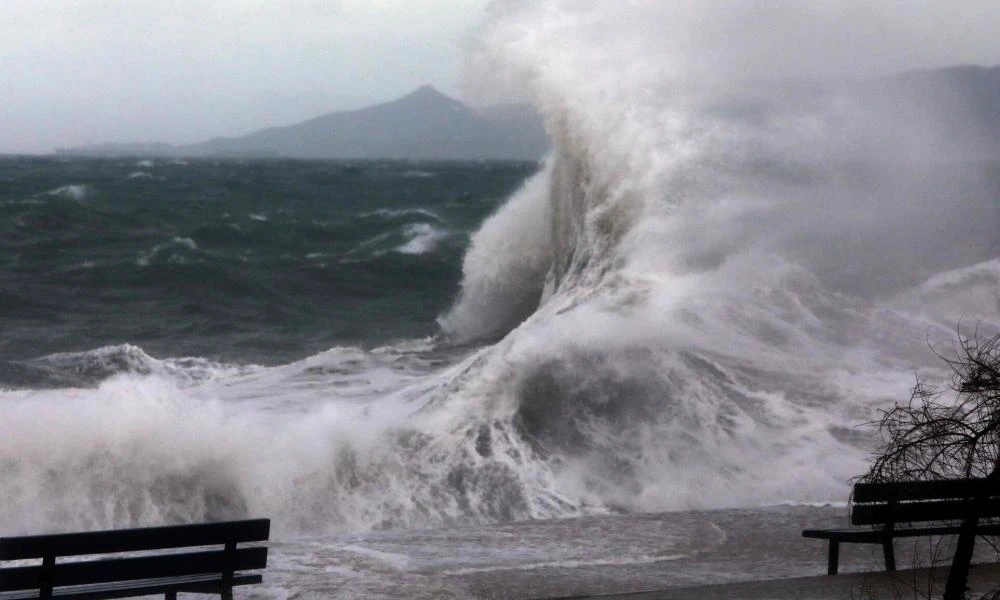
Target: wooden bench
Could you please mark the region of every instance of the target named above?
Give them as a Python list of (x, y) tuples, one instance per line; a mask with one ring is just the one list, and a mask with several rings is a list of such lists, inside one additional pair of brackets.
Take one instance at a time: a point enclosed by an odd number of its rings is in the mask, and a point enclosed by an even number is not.
[[(131, 597), (163, 593), (168, 600), (175, 600), (178, 592), (220, 594), (224, 600), (231, 600), (233, 586), (261, 583), (262, 575), (244, 572), (265, 569), (268, 548), (260, 546), (236, 548), (242, 542), (262, 542), (268, 540), (270, 524), (268, 518), (189, 525), (0, 538), (0, 561), (27, 560), (34, 559), (35, 565), (0, 567), (0, 600), (50, 599), (54, 598), (80, 600)], [(56, 561), (64, 557), (75, 557), (70, 561)], [(222, 546), (213, 550), (203, 547)]]
[(865, 543), (882, 545), (886, 571), (896, 570), (893, 539), (904, 537), (952, 535), (961, 533), (963, 519), (972, 519), (977, 535), (1000, 535), (1000, 524), (978, 523), (978, 519), (1000, 516), (1000, 488), (996, 482), (983, 479), (923, 481), (891, 483), (860, 483), (853, 486), (851, 519), (852, 525), (868, 525), (863, 529), (803, 530), (803, 537), (829, 540), (828, 575), (838, 574), (839, 543)]

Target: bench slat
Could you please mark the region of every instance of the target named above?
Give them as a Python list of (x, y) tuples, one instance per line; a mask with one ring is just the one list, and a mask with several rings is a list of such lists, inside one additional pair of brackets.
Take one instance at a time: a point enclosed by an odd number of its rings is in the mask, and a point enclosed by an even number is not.
[[(839, 547), (841, 543), (877, 543), (882, 545), (887, 572), (896, 570), (892, 539), (903, 537), (955, 535), (963, 533), (963, 528), (958, 522), (975, 524), (975, 535), (1000, 535), (1000, 523), (988, 521), (984, 523), (978, 520), (1000, 517), (1000, 478), (991, 478), (856, 484), (852, 491), (851, 523), (855, 525), (875, 525), (870, 529), (851, 529), (803, 530), (803, 537), (829, 540), (828, 574), (834, 575), (838, 572)], [(929, 522), (924, 526), (906, 526), (907, 523)], [(947, 586), (952, 587), (951, 575)], [(896, 526), (900, 523), (905, 524), (901, 529)]]
[[(221, 574), (226, 567), (236, 571), (262, 569), (266, 567), (267, 547), (239, 548), (232, 554), (233, 561), (229, 562), (229, 556), (225, 550), (195, 552), (65, 563), (57, 563), (52, 570), (49, 582), (54, 586), (68, 586), (130, 580), (186, 576), (210, 573)], [(20, 590), (40, 587), (42, 567), (37, 566), (0, 569), (0, 591)]]
[(247, 520), (188, 525), (145, 528), (4, 538), (0, 538), (0, 560), (11, 560), (41, 558), (47, 555), (68, 556), (122, 552), (130, 552), (192, 546), (224, 544), (228, 542), (248, 542), (265, 541), (269, 538), (270, 519)]
[(852, 497), (854, 503), (886, 502), (890, 500), (924, 500), (966, 498), (974, 496), (984, 491), (991, 496), (1000, 495), (1000, 482), (994, 482), (983, 479), (952, 479), (948, 480), (876, 483), (859, 483), (854, 486)]
[[(882, 529), (824, 529), (822, 530), (802, 530), (802, 536), (807, 538), (830, 539), (850, 543), (877, 543), (882, 541)], [(893, 529), (892, 538), (905, 537), (952, 535), (960, 533), (961, 525), (936, 525), (927, 527)], [(980, 535), (995, 535), (1000, 534), (1000, 524), (977, 525), (976, 532)]]
[[(92, 600), (131, 597), (147, 595), (161, 594), (171, 591), (218, 594), (222, 591), (222, 579), (218, 576), (194, 576), (192, 577), (142, 580), (95, 585), (89, 585), (61, 588), (54, 591), (53, 598), (69, 600)], [(39, 598), (38, 589), (16, 592), (0, 592), (0, 600), (35, 600)], [(258, 573), (249, 575), (238, 575), (233, 578), (232, 585), (237, 586), (262, 583), (263, 578)]]
[[(892, 505), (886, 504), (856, 504), (853, 508), (851, 514), (851, 522), (855, 525), (883, 524), (889, 522), (901, 522), (940, 521), (960, 519), (968, 515), (971, 507), (970, 500), (939, 500), (940, 501), (904, 502)], [(1000, 516), (1000, 498), (991, 498), (983, 503), (979, 511), (979, 517), (991, 517)]]

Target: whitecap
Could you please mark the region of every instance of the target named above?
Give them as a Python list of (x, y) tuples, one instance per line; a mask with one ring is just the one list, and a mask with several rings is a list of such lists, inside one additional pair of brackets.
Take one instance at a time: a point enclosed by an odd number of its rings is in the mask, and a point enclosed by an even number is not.
[(403, 254), (421, 255), (433, 251), (441, 240), (448, 236), (449, 232), (424, 223), (410, 224), (404, 228), (404, 236), (409, 238), (407, 242), (393, 249), (395, 252)]
[(385, 218), (395, 218), (409, 216), (421, 216), (430, 218), (438, 221), (442, 221), (441, 217), (437, 214), (430, 210), (422, 208), (416, 208), (394, 209), (383, 208), (372, 211), (361, 213), (359, 217), (371, 217), (375, 216)]
[(87, 185), (83, 184), (70, 184), (37, 194), (40, 195), (70, 199), (75, 200), (81, 200), (89, 196), (91, 192), (91, 188)]
[(171, 239), (173, 243), (184, 246), (191, 250), (196, 250), (198, 247), (196, 243), (193, 239), (185, 237), (175, 237)]
[[(169, 242), (156, 245), (150, 250), (139, 255), (136, 260), (136, 265), (145, 267), (149, 265), (152, 259), (161, 253), (166, 251), (173, 246), (178, 246), (193, 251), (199, 249), (196, 243), (193, 239), (185, 237), (174, 237)], [(169, 261), (176, 264), (184, 264), (187, 260), (182, 256), (173, 254), (169, 257)]]

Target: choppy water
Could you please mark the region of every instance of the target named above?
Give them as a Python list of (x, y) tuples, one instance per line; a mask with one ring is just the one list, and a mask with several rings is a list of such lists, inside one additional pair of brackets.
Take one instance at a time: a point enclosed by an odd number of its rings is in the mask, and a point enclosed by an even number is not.
[(437, 333), (436, 319), (456, 294), (462, 255), (472, 231), (535, 167), (523, 164), (408, 164), (396, 163), (152, 161), (9, 159), (0, 162), (0, 284), (5, 330), (0, 343), (0, 358), (29, 359), (57, 352), (79, 352), (128, 343), (158, 356), (197, 356), (221, 360), (275, 364), (301, 358), (341, 343), (369, 347), (394, 340), (426, 337)]
[[(628, 10), (543, 3), (513, 5), (482, 31), (482, 50), (509, 67), (541, 109), (557, 149), (544, 165), (249, 162), (69, 161), (9, 158), (0, 162), (0, 531), (15, 533), (271, 516), (277, 550), (268, 594), (331, 596), (498, 595), (507, 572), (518, 571), (511, 588), (540, 595), (538, 572), (605, 586), (639, 582), (614, 565), (655, 565), (627, 572), (652, 583), (692, 582), (656, 574), (712, 540), (703, 510), (741, 508), (792, 531), (802, 505), (843, 500), (877, 439), (862, 424), (907, 395), (917, 373), (933, 382), (948, 375), (932, 349), (946, 352), (959, 326), (989, 335), (1000, 328), (1000, 170), (993, 161), (944, 152), (961, 141), (933, 139), (920, 122), (896, 123), (877, 106), (857, 103), (848, 89), (692, 77), (661, 51), (661, 36), (642, 25), (668, 9), (662, 4), (631, 4)], [(816, 564), (753, 563), (767, 554), (708, 555), (683, 567), (706, 578), (715, 556), (740, 573), (804, 574)], [(597, 536), (607, 543), (598, 548), (560, 541)]]

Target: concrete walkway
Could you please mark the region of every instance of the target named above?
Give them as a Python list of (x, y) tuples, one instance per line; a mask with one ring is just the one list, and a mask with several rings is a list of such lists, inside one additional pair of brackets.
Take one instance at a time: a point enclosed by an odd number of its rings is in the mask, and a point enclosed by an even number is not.
[[(558, 598), (558, 600), (831, 600), (907, 599), (914, 598), (940, 598), (948, 575), (948, 567), (939, 567), (931, 569), (914, 569), (898, 571), (894, 573), (876, 572), (842, 574), (834, 576), (816, 576), (738, 583), (698, 586), (595, 596), (573, 596)], [(1000, 589), (1000, 562), (973, 566), (969, 579), (970, 597), (979, 597), (992, 590)]]

